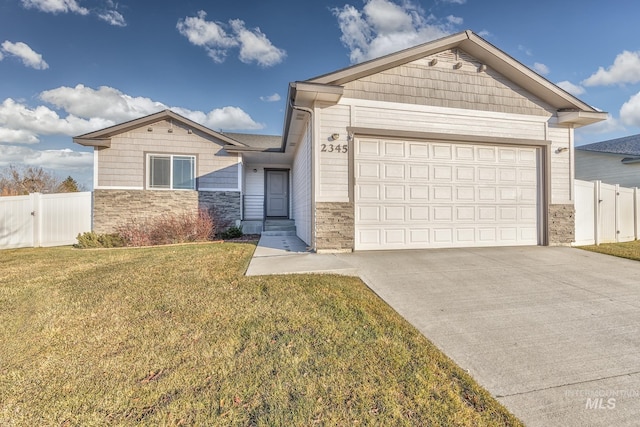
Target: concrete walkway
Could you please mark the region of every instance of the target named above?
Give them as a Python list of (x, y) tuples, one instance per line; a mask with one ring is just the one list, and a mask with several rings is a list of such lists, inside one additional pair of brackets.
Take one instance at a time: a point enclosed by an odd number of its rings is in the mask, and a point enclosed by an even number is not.
[[(472, 376), (511, 411), (529, 426), (636, 426), (640, 417), (640, 263), (565, 247), (519, 247), (369, 252), (329, 255), (289, 252), (272, 254), (269, 262), (260, 266), (260, 274), (278, 273), (315, 272), (341, 272), (359, 275), (368, 286)], [(284, 250), (266, 246), (260, 251)]]
[(357, 275), (357, 269), (345, 261), (341, 260), (334, 254), (316, 254), (310, 251), (302, 240), (294, 236), (261, 236), (259, 242), (249, 266), (246, 275), (251, 276), (256, 275), (316, 273), (351, 275)]

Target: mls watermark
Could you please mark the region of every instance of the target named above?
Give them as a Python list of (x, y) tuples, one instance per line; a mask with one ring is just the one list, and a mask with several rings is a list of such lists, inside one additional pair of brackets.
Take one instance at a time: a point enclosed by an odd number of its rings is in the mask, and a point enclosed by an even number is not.
[(600, 410), (611, 410), (616, 408), (617, 399), (640, 398), (640, 390), (612, 389), (581, 389), (577, 390), (565, 390), (565, 397), (576, 397), (585, 399), (585, 409)]

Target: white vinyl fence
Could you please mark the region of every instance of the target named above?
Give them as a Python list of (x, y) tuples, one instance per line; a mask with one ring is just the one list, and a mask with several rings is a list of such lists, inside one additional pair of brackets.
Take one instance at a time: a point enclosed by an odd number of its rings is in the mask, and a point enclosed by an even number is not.
[(629, 188), (606, 184), (599, 181), (590, 182), (575, 180), (575, 245), (582, 245), (621, 242), (636, 240), (640, 237), (640, 188)]
[(76, 242), (76, 238), (79, 233), (91, 231), (92, 225), (92, 192), (87, 192), (73, 193), (47, 194), (34, 193), (26, 196), (18, 196), (0, 197), (0, 249), (31, 247), (68, 245)]

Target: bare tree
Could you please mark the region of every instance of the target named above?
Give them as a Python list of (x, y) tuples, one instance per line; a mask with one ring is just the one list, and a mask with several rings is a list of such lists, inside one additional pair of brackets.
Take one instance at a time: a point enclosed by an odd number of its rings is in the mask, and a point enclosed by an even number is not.
[(69, 177), (63, 181), (51, 173), (46, 171), (42, 167), (25, 166), (19, 167), (11, 164), (9, 167), (0, 173), (0, 196), (9, 196), (24, 195), (37, 192), (42, 193), (73, 192), (79, 190), (77, 182), (73, 178)]

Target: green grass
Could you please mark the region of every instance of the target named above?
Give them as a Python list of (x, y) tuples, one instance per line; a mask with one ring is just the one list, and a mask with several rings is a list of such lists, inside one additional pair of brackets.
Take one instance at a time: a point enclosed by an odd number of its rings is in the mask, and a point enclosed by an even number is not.
[(314, 275), (243, 277), (255, 246), (248, 244), (199, 244), (139, 249), (87, 250), (64, 248), (10, 250), (0, 252), (0, 426), (209, 425), (215, 426), (410, 425), (520, 425), (519, 421), (356, 278)]
[(615, 256), (640, 261), (640, 241), (636, 240), (636, 241), (617, 243), (584, 246), (578, 247), (581, 249)]

